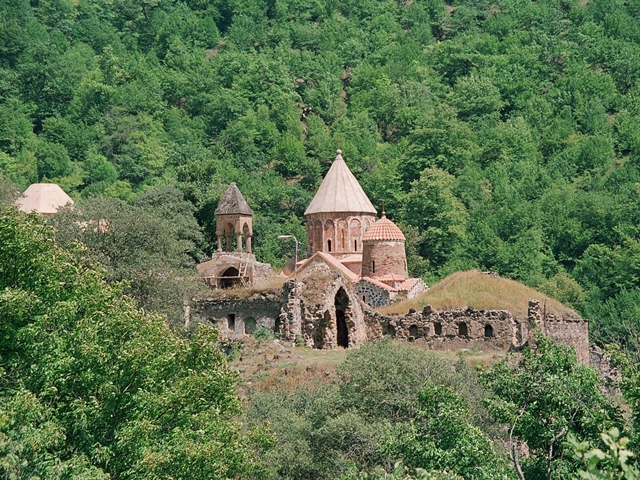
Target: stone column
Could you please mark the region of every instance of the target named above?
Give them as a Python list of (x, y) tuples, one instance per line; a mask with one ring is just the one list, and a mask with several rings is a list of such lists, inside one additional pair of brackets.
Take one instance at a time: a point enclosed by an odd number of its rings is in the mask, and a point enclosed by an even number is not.
[(226, 246), (225, 251), (227, 252), (231, 252), (232, 250), (232, 237), (230, 233), (226, 235), (225, 234), (226, 242)]
[(222, 252), (222, 235), (217, 235), (217, 250), (218, 252)]
[(242, 235), (241, 233), (237, 233), (236, 236), (237, 243), (236, 250), (238, 252), (242, 252)]
[(246, 238), (246, 253), (251, 254), (252, 252), (252, 236), (250, 235), (249, 234)]

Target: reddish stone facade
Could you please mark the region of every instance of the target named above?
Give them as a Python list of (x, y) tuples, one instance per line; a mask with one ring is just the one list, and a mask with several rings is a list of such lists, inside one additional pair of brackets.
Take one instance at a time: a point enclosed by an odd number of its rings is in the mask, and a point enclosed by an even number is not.
[(393, 274), (400, 276), (406, 279), (408, 275), (404, 242), (394, 241), (364, 241), (361, 277), (381, 278)]
[(361, 255), (363, 250), (362, 239), (366, 230), (375, 222), (375, 216), (366, 213), (330, 212), (325, 212), (306, 215), (307, 224), (308, 246), (309, 255), (319, 252), (328, 253), (338, 258), (354, 254)]

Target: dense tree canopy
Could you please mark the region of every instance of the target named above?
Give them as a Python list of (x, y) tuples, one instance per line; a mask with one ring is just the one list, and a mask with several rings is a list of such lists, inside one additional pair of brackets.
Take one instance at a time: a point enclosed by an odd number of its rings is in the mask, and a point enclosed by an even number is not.
[(249, 453), (250, 438), (244, 435), (233, 417), (239, 413), (239, 402), (234, 390), (235, 380), (218, 348), (218, 336), (215, 330), (203, 327), (190, 338), (180, 338), (169, 329), (162, 317), (149, 315), (137, 310), (130, 299), (122, 296), (120, 287), (107, 285), (101, 277), (105, 273), (86, 266), (82, 252), (69, 253), (54, 245), (53, 231), (33, 215), (25, 217), (10, 209), (0, 217), (0, 474), (6, 478), (80, 478), (85, 479), (128, 478), (233, 478), (237, 476), (260, 478), (264, 470)]
[(255, 211), (255, 251), (262, 260), (281, 265), (284, 253), (275, 236), (293, 233), (304, 239), (303, 212), (338, 146), (375, 205), (386, 203), (389, 215), (409, 230), (410, 269), (430, 281), (456, 269), (474, 267), (493, 270), (541, 288), (552, 279), (549, 288), (588, 316), (605, 320), (592, 329), (599, 340), (620, 339), (620, 317), (637, 291), (638, 197), (640, 141), (639, 135), (640, 17), (634, 4), (608, 0), (577, 1), (441, 0), (274, 1), (166, 0), (131, 2), (9, 0), (0, 5), (0, 170), (22, 188), (35, 181), (56, 181), (75, 198), (101, 194), (131, 202), (150, 190), (174, 184), (192, 204), (210, 249), (214, 235), (214, 209), (228, 182), (236, 181)]

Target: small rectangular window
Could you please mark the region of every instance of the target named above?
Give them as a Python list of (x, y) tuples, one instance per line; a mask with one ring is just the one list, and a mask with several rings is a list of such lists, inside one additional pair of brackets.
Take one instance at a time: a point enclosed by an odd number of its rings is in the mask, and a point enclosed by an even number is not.
[(234, 331), (235, 331), (235, 314), (231, 313), (227, 315), (227, 325), (229, 330)]

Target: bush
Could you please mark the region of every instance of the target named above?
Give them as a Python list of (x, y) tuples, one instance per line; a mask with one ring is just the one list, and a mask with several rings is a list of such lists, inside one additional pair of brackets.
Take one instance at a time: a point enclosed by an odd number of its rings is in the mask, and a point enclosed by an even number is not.
[(260, 327), (254, 331), (253, 335), (256, 339), (261, 340), (270, 340), (274, 338), (275, 338), (275, 336), (273, 332), (268, 329), (264, 327)]

